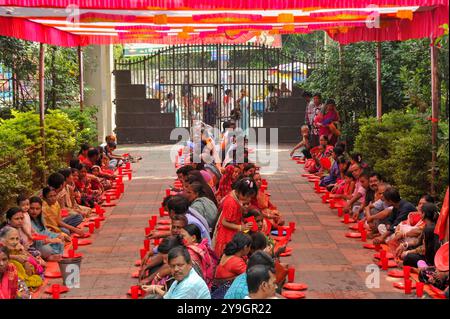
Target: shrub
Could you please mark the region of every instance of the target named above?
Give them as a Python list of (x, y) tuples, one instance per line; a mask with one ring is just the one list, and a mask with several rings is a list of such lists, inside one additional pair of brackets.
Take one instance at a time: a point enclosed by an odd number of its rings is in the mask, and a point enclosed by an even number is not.
[[(355, 152), (362, 153), (366, 162), (376, 171), (381, 174), (391, 183), (397, 187), (404, 198), (415, 204), (422, 195), (430, 192), (431, 174), (431, 124), (426, 115), (409, 110), (408, 112), (394, 111), (384, 114), (381, 124), (374, 117), (359, 119), (360, 129), (355, 142)], [(448, 129), (448, 123), (441, 122), (439, 144), (441, 146), (437, 163), (439, 169), (436, 184), (437, 195), (442, 199), (448, 184), (448, 136), (446, 142), (444, 137)]]

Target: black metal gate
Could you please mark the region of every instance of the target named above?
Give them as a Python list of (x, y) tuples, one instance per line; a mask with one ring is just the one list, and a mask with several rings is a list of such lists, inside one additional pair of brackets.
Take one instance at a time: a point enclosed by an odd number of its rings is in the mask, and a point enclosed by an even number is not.
[(296, 83), (303, 82), (316, 66), (316, 61), (301, 61), (284, 53), (279, 49), (249, 44), (240, 45), (195, 45), (173, 46), (158, 51), (154, 54), (143, 57), (115, 60), (115, 70), (129, 70), (131, 74), (131, 84), (145, 84), (147, 98), (160, 99), (161, 112), (175, 112), (176, 127), (191, 127), (194, 120), (202, 120), (208, 124), (222, 128), (222, 123), (233, 117), (234, 112), (240, 114), (237, 124), (244, 129), (248, 127), (263, 127), (263, 112), (272, 109), (274, 97), (287, 96)]

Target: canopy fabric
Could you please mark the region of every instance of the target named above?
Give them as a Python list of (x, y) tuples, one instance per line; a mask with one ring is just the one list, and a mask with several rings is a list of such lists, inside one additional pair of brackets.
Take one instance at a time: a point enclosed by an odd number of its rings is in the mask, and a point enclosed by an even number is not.
[(226, 44), (243, 43), (263, 33), (274, 34), (307, 33), (323, 29), (335, 40), (343, 44), (361, 41), (387, 41), (439, 36), (445, 31), (439, 26), (448, 22), (448, 0), (213, 0), (25, 0), (0, 0), (0, 35), (62, 46), (83, 46), (93, 44), (140, 43), (171, 44)]

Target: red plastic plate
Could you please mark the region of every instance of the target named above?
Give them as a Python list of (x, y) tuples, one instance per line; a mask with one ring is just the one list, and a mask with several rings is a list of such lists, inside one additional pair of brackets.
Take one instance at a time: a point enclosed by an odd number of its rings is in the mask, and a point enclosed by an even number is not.
[(376, 249), (375, 245), (373, 244), (365, 244), (364, 243), (363, 248), (368, 249), (374, 249), (372, 250)]
[[(394, 268), (398, 266), (396, 262), (393, 260), (389, 260), (388, 263), (388, 268)], [(378, 265), (381, 269), (382, 266), (382, 264), (381, 260), (378, 264)]]
[(157, 224), (164, 225), (170, 225), (171, 223), (171, 221), (169, 220), (161, 220), (157, 221)]
[(78, 239), (78, 244), (79, 246), (83, 246), (92, 244), (92, 240), (84, 239), (80, 239), (79, 241)]
[(167, 231), (170, 230), (171, 227), (168, 225), (159, 225), (161, 226), (157, 226), (156, 229), (157, 230)]
[(301, 283), (287, 283), (282, 287), (285, 289), (296, 291), (306, 290), (309, 287), (305, 284)]
[(111, 202), (112, 203), (104, 203), (103, 202), (102, 207), (112, 207), (116, 206), (116, 204)]
[(351, 233), (347, 233), (346, 232), (345, 237), (352, 238), (359, 238), (361, 237), (361, 233), (353, 232), (349, 232)]
[(282, 292), (281, 295), (288, 299), (300, 299), (305, 298), (305, 294), (299, 291), (291, 291), (287, 290)]
[(74, 253), (74, 257), (69, 257), (68, 253), (66, 252), (65, 251), (62, 257), (65, 258), (78, 258), (83, 256), (83, 254), (79, 253)]
[[(393, 259), (396, 257), (391, 253), (387, 252), (386, 255), (387, 258), (389, 259)], [(380, 253), (375, 253), (373, 256), (373, 258), (380, 259)]]
[[(399, 282), (397, 282), (393, 283), (393, 286), (398, 289), (404, 290), (405, 289), (405, 285), (403, 281)], [(412, 280), (411, 289), (415, 289), (416, 287), (416, 283), (413, 281)]]
[(353, 225), (349, 226), (349, 229), (352, 230), (358, 231), (359, 230), (359, 226), (356, 224), (357, 225)]
[[(60, 286), (60, 291), (58, 292), (63, 293), (65, 293), (69, 291), (69, 288), (65, 286)], [(52, 294), (53, 292), (52, 293), (52, 288), (51, 286), (47, 288), (44, 292), (47, 294)]]
[(287, 257), (292, 255), (292, 252), (284, 252), (286, 253), (281, 253), (280, 256), (283, 257)]
[[(349, 223), (356, 223), (357, 221), (351, 218), (349, 218)], [(341, 219), (341, 222), (344, 223), (344, 219)]]
[(404, 276), (403, 270), (390, 270), (392, 271), (388, 271), (388, 275), (389, 277), (398, 278), (403, 278)]
[(89, 233), (85, 233), (84, 236), (81, 236), (77, 234), (74, 234), (73, 237), (82, 238), (88, 238), (92, 235)]
[(60, 278), (62, 277), (60, 272), (58, 271), (46, 271), (44, 274), (45, 277), (48, 278)]

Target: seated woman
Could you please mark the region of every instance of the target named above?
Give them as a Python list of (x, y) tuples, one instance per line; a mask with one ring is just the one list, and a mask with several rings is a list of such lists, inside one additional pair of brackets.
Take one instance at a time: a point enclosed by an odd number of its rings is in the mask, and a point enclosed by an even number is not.
[(24, 228), (24, 214), (20, 208), (16, 207), (12, 207), (7, 211), (5, 215), (6, 219), (6, 223), (0, 226), (0, 228), (6, 226), (10, 226), (16, 229), (19, 233), (19, 238), (22, 245), (31, 253), (35, 256), (40, 256), (40, 253), (35, 251), (35, 247), (33, 245), (32, 232), (27, 232)]
[(251, 206), (256, 208), (261, 211), (264, 217), (275, 227), (279, 226), (283, 226), (285, 222), (282, 217), (276, 206), (272, 204), (270, 200), (270, 196), (264, 192), (261, 188), (262, 182), (261, 175), (258, 173), (254, 175), (254, 180), (258, 189), (257, 195), (253, 198), (251, 202)]
[(49, 261), (55, 261), (60, 260), (62, 254), (64, 249), (64, 242), (71, 242), (71, 238), (67, 234), (63, 233), (58, 234), (51, 231), (46, 228), (44, 223), (42, 211), (42, 202), (41, 198), (37, 197), (30, 197), (30, 211), (31, 222), (34, 232), (38, 234), (47, 236), (47, 239), (35, 241), (36, 248), (40, 251), (43, 258)]
[(205, 281), (209, 289), (211, 289), (217, 265), (219, 261), (213, 250), (210, 248), (206, 239), (202, 240), (200, 230), (195, 224), (191, 224), (185, 226), (181, 231), (181, 235), (183, 238), (183, 242), (188, 250), (191, 257), (193, 266), (197, 270), (201, 273), (199, 273)]
[(56, 199), (56, 193), (54, 189), (49, 187), (45, 187), (42, 192), (44, 201), (42, 207), (45, 226), (52, 231), (59, 234), (59, 233), (63, 232), (70, 236), (71, 233), (75, 233), (81, 236), (84, 236), (84, 232), (76, 227), (83, 221), (83, 217), (78, 214), (69, 216), (63, 219), (61, 217), (61, 209), (59, 204)]
[(197, 182), (193, 182), (187, 185), (184, 195), (190, 202), (190, 207), (196, 211), (206, 219), (211, 230), (214, 229), (217, 222), (218, 216), (218, 211), (216, 206), (206, 195), (203, 191), (203, 187), (201, 183)]
[(63, 190), (58, 195), (58, 202), (62, 209), (67, 209), (70, 211), (81, 214), (84, 217), (88, 217), (91, 212), (91, 208), (85, 206), (79, 205), (76, 199), (76, 187), (74, 181), (74, 169), (69, 168), (63, 169), (58, 172), (65, 177), (65, 186)]
[(5, 226), (0, 231), (0, 241), (8, 250), (10, 261), (16, 267), (19, 278), (24, 281), (29, 288), (37, 288), (41, 286), (43, 282), (42, 276), (44, 272), (44, 268), (23, 246), (20, 242), (18, 231), (14, 228), (9, 226)]
[(333, 198), (337, 199), (350, 200), (354, 191), (356, 183), (355, 179), (352, 173), (352, 172), (349, 171), (345, 173), (345, 175), (344, 180), (334, 186), (331, 192), (333, 194)]
[(100, 190), (102, 195), (103, 192), (112, 188), (112, 185), (110, 181), (103, 177), (101, 177), (101, 170), (100, 166), (96, 165), (94, 165), (91, 169), (91, 174), (98, 178), (96, 179), (91, 179), (91, 189), (94, 191)]
[(220, 201), (227, 196), (232, 190), (232, 185), (236, 182), (238, 177), (240, 173), (240, 169), (236, 166), (231, 164), (227, 166), (226, 166), (224, 170), (223, 175), (219, 183), (219, 187), (216, 193), (216, 197), (218, 202), (222, 202)]
[(8, 250), (6, 247), (0, 246), (0, 300), (5, 299), (16, 299), (18, 294), (18, 276), (16, 267), (11, 263), (10, 264), (10, 259)]
[[(435, 225), (438, 214), (438, 209), (434, 204), (428, 203), (423, 205), (423, 216), (421, 221), (422, 227), (401, 227), (402, 223), (398, 225), (397, 228), (405, 228), (406, 231), (401, 231), (395, 233), (393, 241), (394, 240), (398, 242), (403, 239), (395, 252), (397, 256), (403, 260), (403, 264), (409, 266), (416, 268), (420, 266), (419, 260), (423, 266), (433, 265), (434, 261), (434, 256), (440, 245), (438, 237), (434, 232)], [(407, 225), (405, 222), (404, 226)]]
[(85, 143), (81, 145), (81, 148), (78, 154), (78, 160), (81, 162), (87, 161), (88, 157), (88, 152), (91, 148), (92, 147), (88, 144)]
[(304, 168), (309, 174), (319, 173), (322, 169), (320, 161), (321, 159), (330, 157), (333, 149), (333, 146), (329, 145), (328, 142), (328, 137), (323, 135), (321, 135), (319, 139), (320, 145), (312, 149), (311, 150), (311, 154), (312, 158), (305, 163)]
[(239, 181), (238, 182), (235, 189), (228, 195), (225, 198), (222, 202), (221, 209), (220, 208), (221, 213), (215, 229), (213, 240), (213, 246), (217, 256), (221, 257), (225, 247), (232, 239), (237, 232), (242, 231), (248, 231), (252, 228), (252, 223), (243, 223), (243, 211), (249, 207), (252, 199), (256, 196), (258, 189), (255, 182), (251, 179), (246, 178)]
[(228, 242), (224, 250), (224, 254), (221, 259), (216, 269), (215, 277), (213, 285), (211, 289), (211, 295), (212, 299), (223, 299), (225, 294), (235, 278), (246, 271), (247, 266), (245, 258), (249, 254), (252, 242), (251, 237), (241, 232), (237, 232), (229, 243)]
[(253, 176), (256, 172), (256, 168), (255, 164), (252, 163), (248, 163), (244, 166), (243, 171), (243, 177), (248, 177), (252, 178)]
[(75, 186), (76, 184), (77, 189), (81, 194), (83, 205), (88, 204), (92, 209), (96, 203), (100, 203), (102, 202), (101, 198), (102, 192), (98, 190), (94, 191), (91, 187), (91, 179), (97, 178), (95, 177), (91, 178), (88, 174), (88, 170), (85, 165), (81, 165), (76, 180), (74, 177)]
[(184, 188), (186, 188), (188, 183), (189, 184), (190, 184), (194, 182), (199, 182), (202, 186), (202, 191), (207, 198), (209, 199), (217, 206), (218, 204), (213, 191), (209, 184), (207, 184), (202, 174), (197, 170), (192, 170), (194, 171), (190, 171), (184, 181)]
[(270, 220), (268, 218), (264, 217), (264, 215), (260, 210), (256, 208), (252, 205), (252, 206), (249, 211), (245, 214), (245, 219), (248, 220), (248, 218), (254, 217), (255, 220), (258, 227), (258, 231), (267, 236), (269, 236), (272, 228), (272, 224)]
[(311, 146), (309, 140), (309, 129), (307, 125), (303, 125), (300, 132), (302, 137), (302, 140), (292, 149), (290, 153), (290, 157), (294, 157), (295, 150), (302, 149), (301, 152), (306, 160), (311, 158), (311, 155), (310, 150)]
[(330, 185), (331, 184), (335, 184), (340, 177), (341, 176), (339, 164), (339, 160), (343, 155), (344, 151), (341, 147), (337, 146), (333, 149), (332, 156), (333, 162), (330, 169), (329, 174), (329, 175), (323, 177), (320, 182), (319, 185), (325, 187)]

